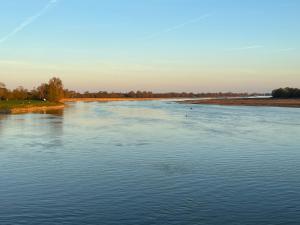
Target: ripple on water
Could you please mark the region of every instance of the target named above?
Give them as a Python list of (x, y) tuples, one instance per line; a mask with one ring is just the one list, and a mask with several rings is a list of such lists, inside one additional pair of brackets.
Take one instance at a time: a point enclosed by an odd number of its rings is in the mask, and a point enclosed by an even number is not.
[(289, 109), (245, 107), (200, 106), (194, 105), (192, 111), (188, 105), (159, 101), (146, 102), (71, 103), (62, 113), (53, 115), (43, 114), (10, 115), (0, 116), (0, 224), (11, 225), (76, 224), (153, 224), (226, 225), (239, 224), (248, 225), (267, 224), (278, 225), (285, 224), (298, 225), (300, 221), (300, 172), (299, 109)]

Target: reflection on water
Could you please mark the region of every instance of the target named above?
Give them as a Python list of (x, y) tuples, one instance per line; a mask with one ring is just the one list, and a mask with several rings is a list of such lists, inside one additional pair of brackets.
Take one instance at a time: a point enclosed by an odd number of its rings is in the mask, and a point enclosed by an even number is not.
[(299, 124), (300, 118), (299, 109), (251, 107), (194, 106), (184, 105), (162, 101), (141, 102), (71, 103), (63, 110), (48, 112), (44, 114), (0, 115), (0, 224), (10, 225), (21, 224), (39, 225), (44, 224), (155, 224), (225, 224), (241, 224), (245, 225), (270, 224), (300, 224), (300, 178)]
[(0, 130), (6, 129), (6, 134), (11, 134), (11, 138), (15, 138), (18, 142), (22, 143), (21, 147), (25, 149), (28, 148), (43, 150), (48, 151), (55, 148), (62, 147), (63, 125), (64, 114), (64, 110), (52, 110), (48, 111), (44, 111), (39, 113), (38, 112), (30, 114), (20, 114), (7, 116), (0, 118)]
[(2, 133), (2, 129), (3, 131), (5, 121), (7, 117), (7, 115), (4, 115), (0, 114), (0, 136)]

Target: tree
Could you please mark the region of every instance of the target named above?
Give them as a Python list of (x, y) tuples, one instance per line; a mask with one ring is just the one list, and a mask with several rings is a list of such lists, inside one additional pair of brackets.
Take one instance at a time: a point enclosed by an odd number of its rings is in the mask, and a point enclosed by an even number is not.
[(136, 98), (143, 98), (143, 93), (142, 92), (138, 90), (136, 93)]
[(5, 89), (6, 87), (4, 83), (0, 82), (0, 89)]
[(69, 92), (68, 90), (66, 91), (63, 88), (63, 84), (61, 80), (59, 78), (53, 77), (53, 78), (49, 80), (48, 84), (46, 83), (41, 84), (35, 91), (32, 91), (33, 96), (37, 96), (38, 99), (43, 100), (45, 99), (52, 102), (57, 102), (61, 100), (64, 97), (65, 93), (68, 94)]
[(57, 102), (63, 98), (64, 96), (64, 91), (62, 82), (59, 78), (53, 77), (53, 78), (49, 80), (49, 82), (47, 86), (47, 95), (46, 93), (47, 98), (46, 99), (53, 102)]
[(275, 98), (300, 98), (300, 89), (294, 88), (290, 88), (286, 87), (288, 88), (282, 88), (276, 89), (272, 91), (272, 97)]
[(7, 94), (8, 90), (6, 88), (5, 84), (1, 82), (0, 83), (0, 100), (3, 100), (7, 98)]
[(48, 97), (48, 84), (44, 83), (40, 85), (37, 89), (38, 94), (38, 98), (41, 100), (47, 99)]
[(129, 96), (127, 97), (134, 98), (136, 97), (136, 93), (134, 91), (130, 91), (127, 95)]
[(16, 100), (24, 100), (28, 98), (28, 89), (27, 91), (24, 87), (20, 86), (19, 87), (13, 90), (12, 94), (12, 98)]

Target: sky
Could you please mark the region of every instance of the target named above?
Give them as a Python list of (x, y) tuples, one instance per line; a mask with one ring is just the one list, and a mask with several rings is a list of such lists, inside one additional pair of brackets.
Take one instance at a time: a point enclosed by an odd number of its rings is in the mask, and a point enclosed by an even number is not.
[(9, 89), (21, 85), (30, 89), (56, 75), (62, 79), (66, 88), (81, 91), (117, 91), (146, 90), (158, 92), (178, 91), (209, 92), (223, 91), (244, 92), (268, 92), (277, 87), (300, 87), (300, 31), (299, 27), (300, 15), (300, 0), (294, 0), (25, 0), (0, 0), (0, 81), (6, 83)]

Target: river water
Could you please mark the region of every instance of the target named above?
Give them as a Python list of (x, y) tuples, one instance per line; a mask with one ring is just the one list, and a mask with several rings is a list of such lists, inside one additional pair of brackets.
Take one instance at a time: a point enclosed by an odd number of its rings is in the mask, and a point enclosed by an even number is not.
[(71, 103), (66, 109), (46, 114), (0, 115), (0, 225), (75, 225), (79, 224), (128, 225), (174, 225), (279, 225), (300, 224), (300, 109), (287, 108), (207, 106), (179, 104), (167, 101), (147, 101), (143, 102)]

